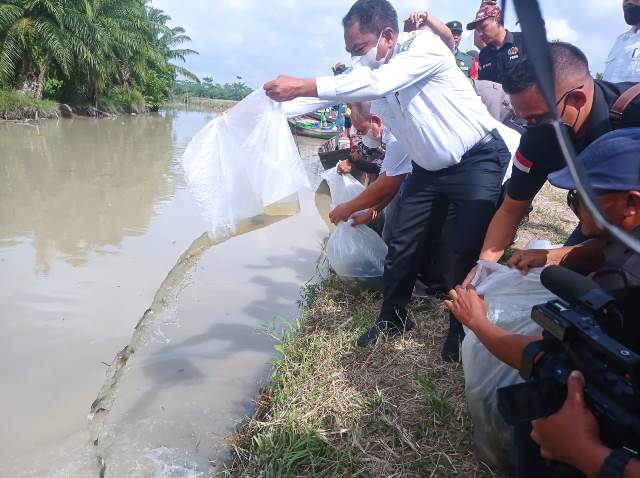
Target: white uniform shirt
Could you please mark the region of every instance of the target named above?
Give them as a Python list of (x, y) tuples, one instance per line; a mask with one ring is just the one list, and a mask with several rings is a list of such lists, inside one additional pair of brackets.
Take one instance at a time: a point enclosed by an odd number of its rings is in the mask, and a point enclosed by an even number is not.
[(465, 153), (496, 127), (497, 121), (491, 117), (469, 81), (457, 65), (453, 54), (436, 35), (428, 30), (401, 35), (391, 60), (375, 71), (365, 67), (354, 68), (350, 73), (333, 77), (324, 77), (316, 79), (319, 98), (343, 102), (354, 102), (381, 99), (384, 104), (383, 120), (398, 140), (399, 145), (386, 154), (408, 154), (415, 163), (427, 170), (438, 170), (457, 164)]
[(410, 174), (412, 171), (412, 162), (409, 156), (404, 151), (398, 141), (388, 128), (383, 128), (382, 141), (385, 145), (385, 156), (382, 163), (380, 172), (386, 174), (386, 176), (396, 176)]
[(604, 80), (615, 83), (626, 82), (640, 82), (640, 30), (633, 26), (629, 31), (624, 33), (618, 37), (606, 61), (606, 65), (604, 75)]

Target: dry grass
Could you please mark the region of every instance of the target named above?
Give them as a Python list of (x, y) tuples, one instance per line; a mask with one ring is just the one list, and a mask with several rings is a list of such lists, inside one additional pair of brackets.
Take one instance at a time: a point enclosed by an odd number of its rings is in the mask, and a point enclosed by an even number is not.
[(537, 239), (547, 239), (556, 244), (562, 244), (577, 225), (577, 220), (575, 216), (567, 206), (566, 200), (567, 192), (556, 188), (548, 183), (546, 183), (541, 191), (537, 196), (534, 202), (534, 209), (530, 216), (530, 220), (528, 224), (519, 231), (519, 238), (515, 245), (516, 248), (524, 248), (530, 240)]
[(438, 352), (446, 334), (446, 315), (442, 307), (419, 301), (413, 304), (410, 312), (418, 328), (405, 338), (379, 345), (372, 349), (357, 349), (355, 340), (373, 321), (379, 310), (380, 298), (366, 293), (352, 294), (338, 277), (333, 276), (306, 290), (306, 306), (297, 328), (291, 330), (279, 347), (282, 356), (274, 364), (274, 373), (268, 388), (262, 392), (256, 413), (232, 439), (234, 460), (221, 475), (243, 477), (307, 476), (419, 477), (466, 476), (495, 476), (488, 466), (478, 462), (472, 452), (470, 423), (465, 405), (462, 366), (441, 362)]
[[(239, 477), (473, 477), (505, 476), (474, 457), (471, 439), (471, 424), (465, 401), (462, 365), (442, 362), (439, 354), (448, 326), (444, 308), (439, 304), (414, 300), (410, 308), (410, 316), (417, 324), (416, 330), (399, 340), (381, 344), (372, 349), (358, 349), (354, 341), (377, 317), (381, 301), (378, 295), (354, 291), (352, 287), (334, 275), (303, 289), (301, 318), (287, 331), (277, 349), (281, 356), (275, 361), (268, 387), (261, 392), (256, 412), (230, 439), (232, 455), (229, 465), (216, 476)], [(536, 204), (529, 224), (520, 231), (521, 246), (533, 238), (562, 242), (575, 226), (575, 220), (567, 213), (562, 193), (546, 185)]]

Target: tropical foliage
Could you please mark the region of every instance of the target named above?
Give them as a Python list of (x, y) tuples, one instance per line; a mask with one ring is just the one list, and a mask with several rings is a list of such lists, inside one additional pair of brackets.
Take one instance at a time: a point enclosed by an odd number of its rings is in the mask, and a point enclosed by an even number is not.
[(201, 82), (183, 81), (176, 82), (173, 90), (174, 96), (183, 98), (186, 97), (194, 97), (218, 99), (240, 101), (254, 90), (241, 81), (237, 81), (232, 83), (225, 83), (224, 85), (217, 83), (213, 84), (213, 78), (209, 77), (203, 77)]
[(108, 102), (112, 93), (119, 99), (143, 98), (148, 105), (157, 106), (166, 101), (178, 74), (197, 82), (198, 78), (175, 61), (184, 62), (186, 56), (197, 52), (182, 47), (190, 39), (182, 27), (169, 27), (170, 17), (160, 10), (151, 6), (148, 0), (1, 0), (0, 5), (0, 87), (20, 90), (37, 98), (44, 96), (61, 101), (76, 103), (90, 102), (97, 107), (103, 98)]

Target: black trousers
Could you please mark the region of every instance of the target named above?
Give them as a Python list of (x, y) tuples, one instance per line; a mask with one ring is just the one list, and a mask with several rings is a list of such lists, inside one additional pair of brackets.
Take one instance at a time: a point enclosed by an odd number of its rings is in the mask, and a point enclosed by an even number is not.
[(388, 254), (385, 261), (384, 282), (384, 298), (380, 320), (395, 320), (406, 317), (406, 307), (410, 301), (418, 270), (417, 257), (422, 247), (427, 247), (429, 237), (435, 228), (441, 227), (451, 204), (455, 216), (451, 227), (447, 227), (441, 240), (448, 242), (452, 248), (450, 263), (452, 286), (461, 282), (477, 260), (485, 235), (500, 196), (502, 179), (511, 156), (507, 147), (497, 131), (493, 131), (491, 140), (477, 145), (464, 155), (460, 163), (440, 171), (428, 171), (415, 164), (404, 196), (395, 216)]

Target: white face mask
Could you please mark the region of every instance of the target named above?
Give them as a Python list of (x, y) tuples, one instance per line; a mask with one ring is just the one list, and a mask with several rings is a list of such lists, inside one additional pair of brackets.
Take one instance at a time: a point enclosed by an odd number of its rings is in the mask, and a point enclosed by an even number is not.
[(381, 60), (377, 60), (377, 56), (378, 48), (380, 42), (382, 38), (382, 31), (375, 46), (362, 56), (352, 55), (352, 67), (363, 66), (367, 67), (371, 69), (376, 69), (380, 67), (385, 63), (388, 52)]
[(372, 126), (370, 126), (369, 130), (366, 135), (362, 137), (362, 141), (364, 145), (368, 148), (373, 149), (382, 147), (382, 135), (378, 136), (374, 136)]

